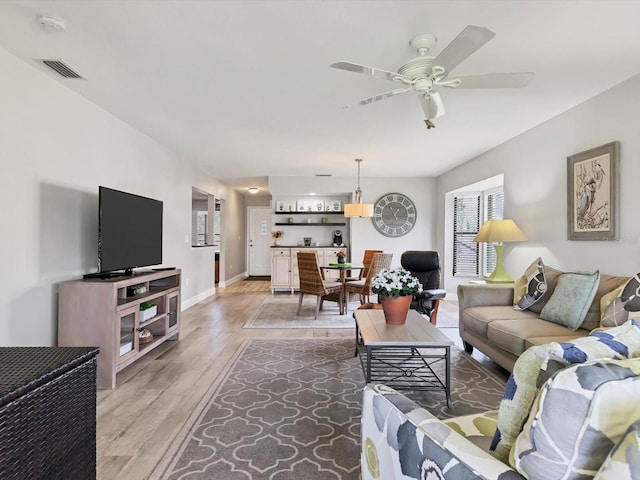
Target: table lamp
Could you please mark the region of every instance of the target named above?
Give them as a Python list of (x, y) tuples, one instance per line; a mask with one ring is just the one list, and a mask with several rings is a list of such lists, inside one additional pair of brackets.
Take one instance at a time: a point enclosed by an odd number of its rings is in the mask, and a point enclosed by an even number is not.
[(504, 242), (509, 242), (526, 241), (527, 238), (514, 222), (510, 219), (501, 219), (497, 220), (489, 220), (485, 222), (473, 241), (476, 242), (484, 242), (493, 243), (496, 253), (496, 265), (494, 270), (485, 280), (489, 283), (512, 283), (513, 279), (509, 275), (504, 268), (502, 258), (503, 256)]

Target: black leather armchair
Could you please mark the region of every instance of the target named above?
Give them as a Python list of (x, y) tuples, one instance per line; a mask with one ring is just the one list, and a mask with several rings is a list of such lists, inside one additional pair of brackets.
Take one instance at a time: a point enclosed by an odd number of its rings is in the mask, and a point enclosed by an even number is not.
[(415, 296), (410, 307), (421, 313), (428, 315), (432, 324), (436, 324), (439, 300), (445, 298), (447, 292), (443, 289), (440, 289), (441, 276), (441, 272), (438, 252), (432, 251), (405, 251), (401, 256), (401, 266), (406, 270), (419, 279), (423, 287), (423, 291), (419, 294)]

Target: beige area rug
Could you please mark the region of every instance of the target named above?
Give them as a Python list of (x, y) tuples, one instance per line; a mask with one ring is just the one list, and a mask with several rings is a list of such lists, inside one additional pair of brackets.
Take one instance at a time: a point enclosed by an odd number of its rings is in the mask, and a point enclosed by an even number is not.
[(355, 322), (353, 318), (353, 311), (360, 306), (359, 302), (350, 302), (348, 313), (340, 316), (338, 303), (324, 301), (323, 307), (320, 311), (317, 319), (314, 319), (316, 300), (316, 296), (305, 295), (300, 315), (296, 315), (298, 304), (298, 294), (288, 295), (275, 295), (266, 299), (251, 318), (245, 324), (242, 328), (253, 329), (285, 329), (289, 328), (338, 329), (355, 329)]
[[(360, 476), (360, 431), (362, 388), (365, 384), (359, 358), (353, 356), (353, 339), (260, 339), (246, 340), (191, 416), (150, 478), (154, 480), (194, 480), (198, 479), (247, 480), (358, 480)], [(452, 409), (447, 408), (444, 392), (403, 392), (441, 419), (493, 410), (498, 407), (506, 384), (464, 352), (453, 347), (451, 373)]]

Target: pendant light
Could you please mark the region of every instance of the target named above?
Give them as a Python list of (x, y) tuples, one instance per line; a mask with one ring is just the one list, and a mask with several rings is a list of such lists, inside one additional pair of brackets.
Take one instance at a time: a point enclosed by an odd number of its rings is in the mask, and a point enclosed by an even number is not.
[(345, 217), (373, 217), (373, 204), (363, 204), (361, 196), (362, 196), (362, 192), (360, 186), (360, 164), (362, 161), (362, 159), (355, 159), (358, 165), (358, 181), (357, 188), (355, 192), (355, 203), (345, 204), (344, 213)]

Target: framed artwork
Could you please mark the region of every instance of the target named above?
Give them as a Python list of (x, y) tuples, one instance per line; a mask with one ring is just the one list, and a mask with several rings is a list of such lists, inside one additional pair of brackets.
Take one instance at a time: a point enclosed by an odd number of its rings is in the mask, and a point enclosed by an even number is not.
[(276, 211), (281, 212), (286, 211), (286, 202), (281, 200), (282, 201), (277, 201), (276, 210)]
[(307, 211), (308, 206), (308, 202), (303, 200), (299, 200), (296, 202), (297, 208), (296, 210), (299, 212)]
[(339, 200), (328, 200), (325, 205), (328, 205), (328, 211), (336, 212), (340, 212), (342, 209), (342, 202)]
[(323, 212), (325, 208), (325, 202), (322, 200), (314, 200), (313, 203), (313, 210), (316, 212)]
[(568, 223), (568, 240), (588, 240), (605, 241), (618, 239), (619, 191), (619, 142), (615, 141), (568, 157), (567, 168), (568, 196), (567, 201)]

